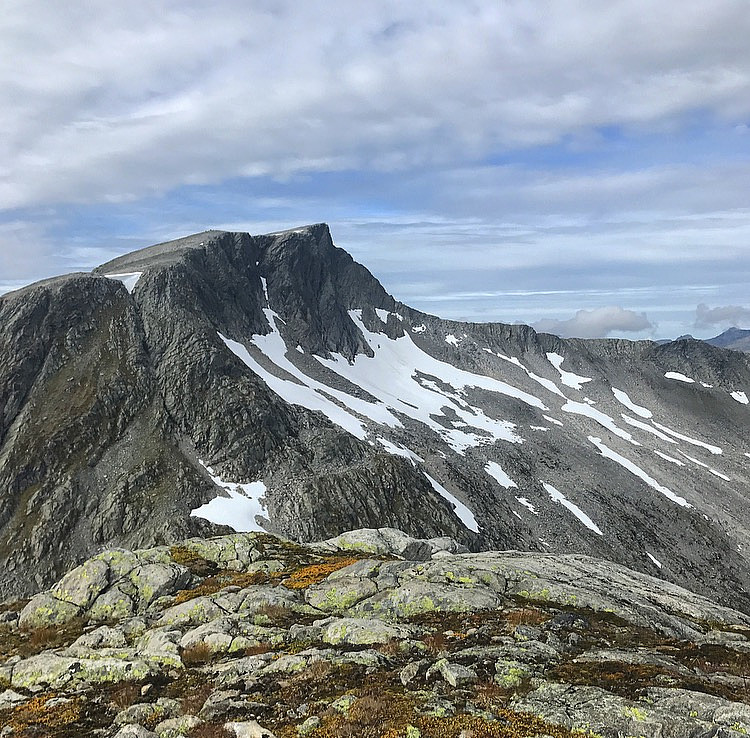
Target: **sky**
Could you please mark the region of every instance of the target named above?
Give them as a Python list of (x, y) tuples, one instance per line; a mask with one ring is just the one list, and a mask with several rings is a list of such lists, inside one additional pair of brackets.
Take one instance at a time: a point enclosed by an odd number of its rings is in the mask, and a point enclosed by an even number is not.
[(335, 242), (371, 270), (397, 299), (443, 318), (524, 323), (562, 335), (649, 338), (715, 335), (731, 324), (750, 329), (750, 17), (747, 0), (682, 0), (678, 5), (650, 0), (476, 0), (431, 1), (137, 0), (119, 4), (105, 0), (4, 0), (0, 32), (0, 292), (54, 274), (86, 269), (133, 249), (212, 227), (260, 233), (321, 221), (329, 223)]

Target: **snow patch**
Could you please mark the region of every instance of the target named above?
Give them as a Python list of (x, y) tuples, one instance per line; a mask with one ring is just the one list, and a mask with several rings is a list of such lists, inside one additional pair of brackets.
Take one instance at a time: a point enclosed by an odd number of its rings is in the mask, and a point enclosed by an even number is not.
[(408, 459), (415, 465), (418, 463), (423, 463), (425, 460), (405, 447), (397, 445), (379, 436), (377, 440), (384, 448), (390, 454), (403, 457)]
[(561, 366), (565, 358), (555, 352), (551, 352), (546, 354), (548, 360), (555, 368), (559, 373), (563, 384), (579, 391), (584, 383), (592, 381), (592, 378), (582, 376), (563, 370)]
[[(375, 312), (383, 324), (387, 324), (389, 316), (393, 314), (388, 311), (383, 309), (376, 308)], [(394, 313), (399, 320), (403, 320), (402, 316)]]
[(562, 427), (564, 424), (560, 421), (547, 415), (543, 415), (543, 418), (548, 421), (554, 424)]
[(723, 452), (720, 447), (711, 445), (677, 432), (652, 420), (652, 424), (657, 428), (674, 437), (687, 442), (689, 444), (704, 448), (715, 455), (721, 455)]
[(658, 450), (655, 450), (654, 453), (660, 457), (678, 466), (685, 466), (684, 462), (681, 461)]
[(110, 279), (119, 281), (124, 285), (128, 292), (132, 294), (136, 285), (143, 273), (144, 272), (133, 272), (131, 273), (107, 274), (103, 275)]
[(654, 414), (649, 410), (632, 402), (627, 393), (612, 386), (612, 391), (616, 399), (630, 410), (641, 417), (649, 419)]
[(517, 488), (517, 484), (507, 475), (498, 463), (491, 461), (485, 465), (485, 471), (499, 483), (503, 488)]
[(549, 428), (545, 426), (537, 426), (531, 425), (529, 429), (537, 431), (545, 432), (549, 431)]
[(647, 552), (646, 551), (646, 555), (652, 562), (652, 563), (660, 569), (662, 568), (662, 563), (655, 558), (651, 553)]
[(267, 285), (267, 279), (261, 276), (260, 279), (266, 305), (270, 304), (269, 303), (269, 299)]
[(676, 380), (687, 383), (693, 383), (696, 381), (693, 379), (688, 377), (681, 373), (677, 372), (670, 371), (665, 373), (665, 378)]
[(250, 340), (273, 365), (292, 379), (281, 378), (259, 363), (242, 344), (218, 334), (229, 349), (253, 371), (263, 379), (270, 389), (287, 402), (315, 411), (320, 411), (334, 423), (363, 441), (367, 434), (362, 421), (357, 418), (350, 411), (381, 424), (391, 427), (401, 427), (401, 422), (381, 402), (371, 403), (325, 385), (307, 376), (286, 357), (287, 347), (278, 329), (277, 321), (281, 319), (271, 310), (263, 309), (272, 331), (265, 335), (254, 335)]
[(411, 330), (415, 333), (422, 333), (426, 331), (427, 329), (425, 325), (421, 324), (416, 326), (412, 326)]
[(472, 511), (449, 492), (438, 482), (432, 477), (425, 473), (425, 475), (435, 490), (454, 507), (454, 512), (464, 525), (468, 529), (476, 533), (479, 533), (479, 527)]
[(201, 518), (218, 525), (226, 525), (238, 532), (263, 532), (266, 530), (256, 520), (256, 516), (266, 516), (266, 507), (263, 500), (267, 489), (264, 483), (260, 481), (247, 484), (229, 482), (214, 474), (214, 470), (199, 460), (200, 464), (205, 468), (214, 483), (228, 493), (230, 497), (218, 496), (205, 504), (191, 511), (191, 516)]
[(565, 412), (582, 415), (592, 419), (614, 434), (636, 446), (642, 445), (633, 439), (630, 433), (618, 427), (611, 417), (587, 404), (573, 401), (568, 401), (561, 409)]
[(652, 426), (639, 421), (624, 414), (621, 414), (622, 419), (631, 426), (636, 427), (658, 437), (662, 440), (674, 444), (678, 442), (661, 432)]
[(588, 528), (598, 535), (603, 536), (602, 532), (589, 516), (584, 513), (576, 504), (568, 500), (564, 495), (551, 485), (544, 483), (542, 484), (552, 500), (559, 503), (565, 507), (571, 512)]
[(718, 471), (712, 468), (707, 464), (685, 453), (680, 450), (678, 450), (679, 453), (692, 462), (701, 467), (708, 469), (710, 473), (714, 474), (714, 475), (727, 481), (731, 481), (729, 477)]
[(714, 385), (706, 383), (702, 381), (699, 383), (705, 388), (713, 388)]
[(589, 436), (588, 440), (598, 448), (602, 456), (614, 461), (639, 478), (654, 489), (661, 493), (673, 502), (684, 507), (691, 508), (692, 506), (682, 497), (674, 493), (668, 488), (661, 485), (633, 462), (614, 451), (601, 442), (600, 438)]
[[(488, 416), (478, 408), (472, 407), (461, 397), (467, 387), (474, 387), (505, 395), (542, 410), (547, 409), (539, 398), (503, 382), (484, 375), (474, 374), (434, 358), (418, 347), (408, 333), (395, 339), (368, 330), (361, 319), (361, 311), (353, 310), (348, 313), (370, 345), (377, 347), (372, 358), (358, 353), (351, 363), (340, 354), (328, 359), (316, 356), (318, 362), (364, 390), (392, 410), (418, 421), (435, 431), (458, 453), (463, 454), (467, 448), (493, 444), (497, 439), (521, 444), (522, 440), (514, 431), (515, 424)], [(441, 416), (454, 418), (449, 427), (435, 419)], [(441, 387), (433, 380), (424, 377), (433, 377), (440, 381)], [(452, 392), (441, 386), (449, 386)]]
[(485, 347), (485, 351), (494, 355), (503, 360), (508, 362), (521, 369), (526, 373), (528, 377), (539, 384), (552, 393), (567, 399), (556, 384), (553, 381), (540, 376), (532, 372), (519, 361), (518, 357), (510, 357), (494, 351)]
[(749, 401), (747, 395), (744, 391), (734, 391), (730, 393), (732, 398), (738, 402), (746, 405), (750, 403), (750, 399)]
[[(533, 504), (529, 502), (527, 498), (523, 497), (516, 497), (516, 500), (530, 511), (533, 515), (539, 515), (535, 508)], [(547, 545), (549, 544), (544, 544)]]
[(451, 334), (447, 334), (445, 338), (445, 342), (449, 344), (454, 346), (458, 346), (459, 340), (455, 335)]

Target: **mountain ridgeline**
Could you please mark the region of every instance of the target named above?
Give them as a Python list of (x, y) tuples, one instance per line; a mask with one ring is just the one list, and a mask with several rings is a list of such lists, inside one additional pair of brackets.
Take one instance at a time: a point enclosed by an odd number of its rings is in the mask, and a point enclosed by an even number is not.
[(326, 539), (353, 528), (398, 528), (419, 539), (450, 536), (472, 550), (506, 549), (595, 555), (708, 595), (734, 608), (750, 613), (750, 525), (749, 356), (688, 339), (665, 344), (619, 340), (565, 340), (518, 325), (462, 323), (437, 319), (394, 300), (367, 270), (334, 244), (325, 224), (265, 235), (210, 231), (134, 252), (86, 273), (39, 282), (0, 299), (0, 596), (22, 595), (46, 587), (76, 563), (107, 546), (148, 547), (192, 536), (262, 529), (303, 541)]

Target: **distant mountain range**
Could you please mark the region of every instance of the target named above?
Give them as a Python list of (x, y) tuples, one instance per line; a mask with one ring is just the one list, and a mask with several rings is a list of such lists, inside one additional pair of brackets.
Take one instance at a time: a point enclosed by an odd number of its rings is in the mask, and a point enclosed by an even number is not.
[(147, 547), (198, 535), (263, 530), (306, 541), (326, 539), (350, 529), (394, 527), (422, 539), (448, 535), (472, 550), (504, 549), (593, 555), (673, 582), (750, 613), (750, 504), (750, 356), (698, 341), (564, 340), (526, 326), (451, 322), (414, 310), (388, 294), (368, 270), (334, 245), (327, 225), (319, 224), (266, 235), (209, 231), (132, 253), (86, 274), (72, 274), (32, 285), (0, 298), (0, 570), (0, 595), (18, 595), (44, 588), (72, 566), (106, 546)]
[[(707, 339), (694, 339), (692, 335), (686, 334), (675, 339), (676, 341), (685, 340), (702, 340), (706, 343), (723, 348), (750, 353), (750, 330), (740, 329), (735, 327), (731, 327), (715, 337)], [(671, 343), (673, 339), (663, 339), (656, 342), (662, 344)]]

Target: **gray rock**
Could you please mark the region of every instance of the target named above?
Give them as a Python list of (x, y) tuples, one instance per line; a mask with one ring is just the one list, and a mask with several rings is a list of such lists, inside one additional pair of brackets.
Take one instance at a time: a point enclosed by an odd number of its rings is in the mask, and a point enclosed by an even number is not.
[(453, 688), (477, 680), (477, 673), (472, 669), (460, 664), (452, 663), (443, 657), (433, 664), (428, 670), (425, 677), (428, 681), (433, 675), (438, 675)]
[(51, 595), (57, 599), (74, 604), (82, 610), (87, 610), (92, 603), (108, 585), (109, 568), (107, 564), (101, 560), (91, 559), (67, 574), (52, 588)]
[(176, 717), (167, 719), (157, 724), (155, 728), (155, 731), (159, 738), (181, 738), (184, 736), (189, 735), (192, 729), (200, 725), (203, 721), (196, 716), (190, 715), (183, 715)]
[(154, 703), (141, 703), (132, 705), (120, 711), (116, 716), (113, 724), (116, 726), (131, 724), (142, 724), (148, 722), (162, 721), (179, 715), (181, 711), (181, 706), (178, 701), (167, 698), (160, 698)]
[(408, 638), (412, 633), (412, 629), (387, 624), (380, 620), (357, 618), (336, 618), (324, 626), (322, 636), (323, 641), (332, 645), (367, 645), (385, 643), (391, 640)]
[(11, 708), (28, 700), (29, 698), (22, 695), (9, 689), (7, 689), (0, 694), (0, 710)]
[(311, 716), (304, 721), (298, 728), (298, 735), (303, 738), (316, 730), (321, 724), (321, 719), (317, 716)]
[(81, 608), (73, 604), (59, 600), (46, 593), (41, 593), (31, 598), (29, 602), (22, 610), (19, 616), (19, 627), (29, 629), (51, 625), (57, 625), (67, 623), (81, 613)]
[(243, 722), (231, 722), (226, 724), (225, 727), (235, 738), (275, 738), (274, 734), (270, 731), (264, 728), (255, 721), (247, 721)]
[(246, 705), (246, 701), (239, 690), (218, 690), (210, 694), (199, 711), (198, 715), (202, 720), (209, 721), (214, 721), (227, 715), (231, 710), (244, 708)]
[(157, 738), (157, 734), (137, 724), (128, 724), (121, 727), (115, 735), (114, 738)]

